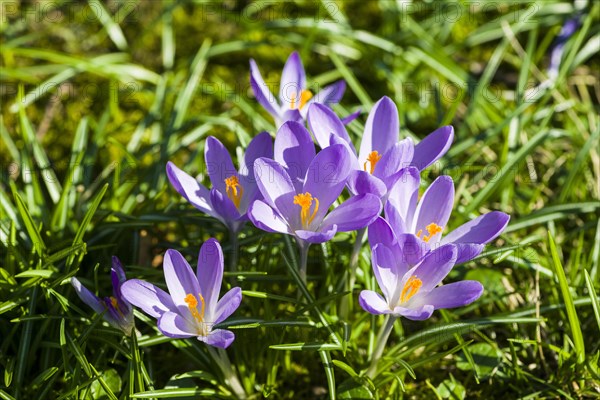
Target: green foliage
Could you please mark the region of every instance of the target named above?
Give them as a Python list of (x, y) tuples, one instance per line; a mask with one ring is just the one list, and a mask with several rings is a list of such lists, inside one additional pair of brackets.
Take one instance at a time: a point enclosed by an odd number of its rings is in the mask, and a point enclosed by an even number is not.
[[(0, 399), (234, 398), (230, 383), (207, 347), (197, 340), (172, 340), (159, 334), (152, 319), (136, 313), (139, 337), (125, 338), (80, 302), (68, 280), (75, 275), (101, 296), (110, 292), (110, 255), (123, 259), (129, 279), (137, 277), (161, 284), (161, 253), (175, 247), (192, 260), (204, 240), (214, 236), (223, 243), (227, 263), (234, 250), (222, 226), (185, 203), (167, 184), (164, 169), (169, 159), (204, 180), (203, 143), (207, 135), (214, 135), (239, 152), (259, 130), (275, 131), (271, 120), (249, 95), (248, 59), (256, 59), (267, 82), (276, 90), (282, 65), (291, 50), (300, 50), (313, 90), (343, 77), (349, 86), (338, 112), (342, 116), (361, 107), (365, 112), (380, 97), (387, 94), (399, 105), (402, 135), (419, 139), (442, 124), (455, 125), (456, 142), (442, 161), (429, 169), (425, 181), (447, 173), (456, 181), (456, 202), (451, 228), (494, 208), (511, 214), (511, 223), (503, 235), (475, 260), (455, 268), (449, 279), (469, 278), (483, 281), (487, 292), (472, 306), (436, 314), (428, 322), (397, 322), (374, 379), (365, 376), (381, 320), (362, 311), (355, 301), (360, 288), (374, 288), (367, 245), (360, 254), (356, 289), (351, 295), (342, 290), (355, 235), (339, 234), (333, 242), (310, 248), (307, 285), (298, 277), (296, 249), (287, 237), (263, 233), (249, 225), (241, 233), (238, 273), (228, 273), (226, 281), (245, 290), (241, 309), (225, 323), (238, 337), (228, 352), (245, 390), (259, 398), (569, 398), (594, 398), (600, 389), (600, 303), (599, 151), (598, 49), (600, 4), (583, 3), (580, 28), (568, 39), (555, 82), (547, 80), (550, 52), (563, 23), (575, 13), (572, 1), (450, 2), (340, 1), (248, 2), (157, 1), (1, 2), (0, 200)], [(339, 306), (350, 295), (355, 300), (347, 318), (340, 318)], [(361, 133), (364, 115), (348, 127), (354, 137)]]

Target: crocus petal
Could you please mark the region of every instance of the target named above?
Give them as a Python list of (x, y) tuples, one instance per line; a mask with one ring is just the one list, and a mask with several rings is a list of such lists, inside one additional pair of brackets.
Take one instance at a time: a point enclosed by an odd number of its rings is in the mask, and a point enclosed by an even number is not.
[[(448, 176), (440, 176), (428, 187), (419, 203), (415, 212), (415, 218), (413, 232), (417, 233), (421, 230), (423, 237), (429, 234), (426, 228), (429, 224), (434, 223), (443, 229), (446, 225), (452, 211), (454, 199), (454, 185), (452, 179)], [(438, 242), (442, 232), (439, 232), (429, 237), (429, 244)]]
[(381, 212), (382, 207), (378, 196), (366, 192), (365, 194), (354, 196), (344, 202), (332, 210), (323, 220), (323, 226), (333, 225), (337, 225), (337, 230), (343, 232), (361, 229), (369, 225), (378, 217)]
[(209, 345), (225, 349), (232, 344), (235, 339), (235, 334), (231, 331), (223, 329), (215, 329), (210, 332), (208, 336), (199, 336), (198, 339), (204, 342)]
[(510, 216), (502, 212), (497, 211), (493, 211), (482, 215), (462, 225), (450, 232), (442, 239), (441, 243), (463, 243), (486, 244), (498, 236), (505, 228), (509, 222)]
[(408, 319), (418, 321), (425, 320), (431, 317), (434, 310), (434, 307), (430, 305), (424, 305), (417, 308), (407, 308), (400, 306), (394, 308), (393, 314), (397, 316), (402, 316)]
[(360, 294), (358, 300), (361, 307), (366, 311), (370, 313), (375, 315), (386, 314), (390, 314), (391, 312), (390, 308), (385, 300), (377, 293), (373, 291), (369, 290), (363, 290)]
[(385, 183), (381, 180), (368, 172), (359, 170), (353, 170), (349, 175), (347, 181), (348, 190), (354, 195), (357, 195), (365, 193), (371, 193), (381, 198), (386, 195), (387, 189)]
[(218, 189), (221, 193), (226, 194), (226, 188), (225, 179), (226, 179), (232, 176), (238, 176), (238, 172), (234, 166), (229, 152), (219, 140), (213, 136), (209, 136), (206, 140), (205, 149), (205, 160), (207, 171), (213, 187)]
[(206, 310), (208, 315), (213, 315), (213, 311), (217, 306), (218, 298), (223, 278), (224, 260), (222, 249), (218, 241), (212, 238), (204, 242), (201, 247), (199, 252), (196, 277), (200, 288), (200, 293), (204, 298)]
[(337, 225), (332, 225), (334, 226), (329, 226), (317, 232), (305, 230), (296, 230), (295, 235), (300, 239), (308, 243), (317, 244), (326, 242), (332, 239), (337, 231)]
[(118, 257), (114, 256), (112, 258), (111, 277), (113, 289), (113, 296), (117, 299), (118, 303), (123, 303), (121, 305), (126, 307), (129, 312), (128, 304), (124, 304), (122, 300), (122, 297), (120, 289), (121, 284), (126, 281), (125, 273), (122, 265)]
[(436, 249), (428, 253), (423, 259), (419, 265), (405, 275), (402, 284), (398, 287), (403, 287), (406, 281), (413, 275), (417, 278), (421, 280), (422, 284), (419, 291), (428, 292), (440, 283), (448, 274), (456, 263), (457, 255), (457, 248), (452, 244), (447, 244)]
[(254, 175), (254, 161), (260, 157), (273, 158), (273, 140), (268, 132), (261, 132), (250, 141), (244, 155), (244, 165), (240, 166), (239, 174), (243, 190), (244, 191), (240, 205), (240, 210), (246, 210), (251, 203), (258, 198), (260, 198), (260, 194)]
[(359, 152), (359, 162), (361, 165), (366, 161), (367, 157), (372, 151), (376, 151), (383, 156), (398, 140), (399, 136), (399, 123), (397, 107), (389, 97), (383, 96), (373, 107), (367, 118)]
[(214, 323), (217, 324), (223, 321), (229, 317), (239, 306), (241, 302), (242, 298), (242, 291), (240, 287), (235, 287), (230, 290), (218, 301), (215, 312), (214, 316), (215, 318)]
[(485, 244), (467, 243), (458, 243), (454, 242), (453, 244), (457, 247), (457, 259), (456, 264), (463, 263), (472, 259), (479, 255), (483, 250), (485, 248)]
[(484, 289), (481, 283), (476, 281), (462, 281), (448, 284), (435, 288), (430, 292), (418, 299), (418, 302), (424, 304), (431, 305), (436, 309), (442, 309), (460, 307), (470, 304), (479, 298), (483, 292)]
[(182, 316), (173, 312), (165, 312), (158, 320), (157, 326), (161, 333), (168, 337), (175, 338), (186, 338), (196, 336), (198, 335), (197, 328)]
[(344, 125), (346, 125), (355, 120), (362, 112), (362, 110), (360, 109), (352, 113), (341, 119)]
[(388, 247), (380, 243), (374, 246), (372, 250), (372, 268), (379, 286), (385, 297), (388, 302), (394, 301), (393, 297), (401, 279), (402, 279), (406, 270), (405, 268), (399, 268), (400, 264), (393, 251)]
[(413, 219), (413, 215), (417, 205), (419, 187), (420, 185), (420, 175), (418, 170), (414, 167), (409, 167), (401, 170), (394, 184), (388, 192), (387, 203), (393, 205), (406, 225), (406, 229), (410, 229), (412, 227)]
[(305, 71), (298, 53), (294, 51), (288, 58), (284, 66), (280, 82), (279, 97), (284, 108), (289, 107), (289, 109), (293, 100), (297, 108), (299, 105), (301, 91), (306, 87)]
[(182, 315), (189, 315), (189, 309), (185, 299), (188, 294), (196, 296), (201, 293), (200, 286), (197, 278), (189, 264), (181, 254), (177, 251), (172, 249), (168, 249), (165, 254), (163, 264), (165, 280), (174, 304), (175, 304)]
[(216, 188), (212, 188), (210, 191), (210, 196), (211, 202), (216, 213), (225, 221), (226, 225), (233, 229), (233, 223), (239, 219), (241, 215), (232, 200), (221, 192)]
[(430, 250), (430, 246), (426, 243), (419, 239), (413, 234), (408, 233), (397, 235), (398, 246), (400, 249), (399, 253), (401, 254), (400, 259), (410, 267), (417, 265)]
[(329, 146), (330, 142), (330, 135), (332, 134), (344, 140), (351, 145), (351, 141), (343, 123), (335, 113), (330, 108), (325, 105), (316, 103), (310, 105), (307, 117), (308, 125), (320, 147), (323, 149)]
[(76, 293), (83, 302), (93, 309), (96, 313), (101, 314), (105, 311), (105, 307), (104, 302), (89, 290), (81, 284), (77, 278), (73, 277), (71, 279), (71, 283), (75, 289)]
[(391, 227), (385, 219), (381, 217), (377, 217), (373, 223), (369, 225), (368, 230), (368, 237), (369, 245), (372, 247), (380, 243), (388, 247), (393, 246), (396, 242), (396, 238)]
[(288, 121), (303, 122), (303, 119), (299, 109), (288, 109), (279, 114), (275, 119), (277, 129), (283, 125), (284, 123)]
[(316, 223), (322, 220), (331, 204), (339, 197), (346, 183), (347, 178), (350, 172), (350, 157), (347, 149), (341, 145), (333, 145), (320, 151), (311, 162), (304, 181), (303, 192), (307, 192), (318, 199), (319, 203), (319, 207), (314, 218)]
[(416, 145), (412, 163), (415, 166), (421, 171), (431, 165), (445, 154), (451, 146), (454, 135), (454, 130), (452, 126), (444, 126), (431, 133)]
[(214, 210), (210, 201), (210, 194), (208, 189), (202, 185), (194, 178), (180, 169), (171, 162), (168, 162), (166, 168), (167, 176), (171, 184), (177, 192), (195, 207), (201, 211), (215, 218), (221, 219)]
[(269, 89), (261, 75), (255, 61), (251, 58), (250, 63), (250, 81), (253, 92), (256, 99), (263, 108), (272, 115), (275, 116), (279, 113), (279, 107), (272, 93)]
[(329, 104), (336, 104), (340, 102), (343, 96), (346, 89), (346, 82), (343, 80), (339, 80), (330, 85), (326, 86), (322, 89), (311, 99), (314, 103)]
[(350, 155), (351, 165), (351, 170), (358, 170), (362, 171), (362, 169), (360, 168), (354, 147), (351, 142), (349, 142), (338, 136), (332, 133), (330, 136), (330, 140), (329, 147), (337, 144), (342, 145), (346, 148), (349, 155)]
[(123, 296), (128, 302), (141, 309), (147, 314), (157, 319), (166, 312), (176, 312), (177, 309), (170, 295), (163, 290), (154, 285), (142, 280), (132, 279), (124, 283), (121, 287), (121, 292)]
[(386, 187), (391, 188), (395, 182), (400, 177), (399, 172), (402, 168), (408, 167), (413, 158), (414, 146), (412, 139), (407, 138), (393, 145), (390, 150), (386, 152), (376, 164), (373, 174), (384, 181), (386, 185)]
[(295, 183), (304, 178), (308, 169), (310, 163), (316, 154), (313, 141), (310, 134), (302, 124), (292, 121), (288, 121), (281, 126), (276, 135), (274, 150), (274, 160), (286, 167), (291, 180)]
[(402, 234), (409, 233), (410, 229), (396, 208), (389, 201), (384, 204), (385, 217), (394, 233), (396, 237)]
[(300, 215), (298, 206), (293, 204), (296, 190), (288, 174), (280, 164), (273, 160), (265, 158), (260, 158), (255, 161), (254, 170), (255, 176), (257, 183), (266, 203), (276, 210), (282, 216), (287, 220), (290, 226), (299, 226), (300, 219)]
[(256, 227), (265, 231), (275, 233), (284, 233), (289, 234), (290, 232), (289, 228), (286, 222), (276, 211), (263, 201), (259, 200), (255, 200), (255, 202), (251, 204), (248, 211), (248, 215), (250, 219)]

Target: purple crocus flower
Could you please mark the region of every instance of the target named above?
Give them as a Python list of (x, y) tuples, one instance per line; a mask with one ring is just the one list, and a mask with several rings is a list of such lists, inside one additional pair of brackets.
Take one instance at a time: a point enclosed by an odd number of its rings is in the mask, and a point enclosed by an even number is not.
[(113, 296), (107, 297), (101, 299), (81, 284), (77, 278), (72, 277), (71, 282), (81, 300), (93, 309), (97, 313), (103, 315), (103, 318), (112, 326), (123, 331), (127, 335), (131, 335), (134, 326), (133, 309), (131, 305), (122, 295), (122, 286), (126, 280), (125, 272), (120, 261), (117, 257), (113, 256), (112, 261), (111, 275), (113, 290)]
[(576, 32), (580, 24), (580, 15), (578, 13), (573, 17), (568, 19), (563, 25), (556, 39), (551, 51), (550, 64), (548, 70), (548, 76), (554, 81), (558, 76), (560, 65), (564, 51), (564, 47), (569, 38)]
[[(269, 232), (276, 232), (294, 235), (301, 244), (322, 243), (331, 239), (337, 231), (350, 231), (363, 228), (371, 223), (379, 214), (382, 207), (378, 197), (369, 193), (353, 197), (328, 212), (331, 205), (337, 200), (343, 189), (350, 170), (350, 156), (344, 145), (333, 145), (323, 150), (311, 159), (297, 160), (302, 165), (301, 170), (306, 170), (305, 175), (299, 180), (296, 170), (290, 170), (274, 160), (259, 157), (255, 162), (255, 176), (264, 200), (257, 200), (253, 202), (248, 211), (249, 218), (257, 227)], [(307, 155), (311, 151), (304, 149)]]
[(496, 238), (506, 227), (510, 218), (506, 213), (493, 211), (482, 215), (460, 226), (442, 237), (443, 228), (447, 225), (452, 209), (454, 200), (454, 185), (450, 176), (440, 176), (428, 187), (421, 199), (417, 201), (420, 183), (419, 171), (413, 167), (402, 169), (399, 179), (390, 191), (388, 200), (384, 207), (385, 213), (385, 219), (379, 217), (369, 228), (369, 242), (373, 246), (380, 242), (390, 247), (407, 233), (409, 238), (403, 240), (410, 244), (404, 252), (404, 257), (414, 261), (418, 260), (434, 248), (448, 244), (454, 244), (457, 248), (457, 264), (470, 260), (482, 252), (485, 244)]
[[(298, 52), (293, 52), (287, 60), (282, 72), (279, 90), (279, 100), (276, 99), (263, 79), (256, 63), (252, 58), (250, 62), (250, 81), (252, 89), (257, 100), (267, 112), (274, 117), (277, 129), (286, 121), (296, 121), (301, 122), (305, 120), (308, 107), (311, 103), (333, 104), (338, 103), (344, 94), (346, 86), (345, 82), (341, 80), (325, 87), (314, 96), (307, 87), (305, 71)], [(349, 122), (355, 118), (358, 113), (352, 115), (345, 121)]]
[(198, 261), (197, 274), (195, 275), (187, 261), (178, 251), (170, 249), (166, 251), (163, 264), (165, 279), (169, 293), (143, 280), (133, 279), (126, 282), (122, 287), (123, 296), (131, 303), (158, 320), (157, 326), (161, 333), (172, 338), (184, 338), (195, 337), (211, 346), (227, 348), (236, 337), (232, 331), (221, 329), (213, 329), (213, 326), (225, 320), (239, 307), (242, 297), (241, 288), (237, 287), (230, 289), (219, 301), (219, 294), (223, 276), (224, 263), (221, 245), (214, 239), (210, 239), (201, 246)]
[(403, 316), (412, 320), (423, 320), (429, 318), (435, 309), (455, 308), (467, 305), (478, 299), (483, 291), (483, 286), (478, 281), (463, 281), (447, 284), (437, 287), (453, 268), (457, 259), (457, 248), (452, 244), (444, 245), (427, 254), (416, 266), (411, 267), (402, 255), (382, 244), (376, 244), (372, 250), (372, 267), (378, 284), (383, 294), (383, 298), (379, 293), (369, 290), (363, 290), (359, 296), (359, 303), (363, 309), (372, 314), (389, 314), (395, 317)]
[(411, 165), (416, 166), (419, 170), (423, 170), (444, 155), (450, 147), (454, 136), (452, 126), (445, 126), (438, 129), (426, 137), (415, 146), (411, 138), (399, 141), (399, 124), (398, 111), (393, 101), (387, 97), (382, 97), (373, 107), (367, 118), (358, 155), (341, 120), (332, 110), (319, 104), (315, 104), (310, 107), (308, 114), (308, 124), (321, 148), (325, 148), (333, 144), (343, 144), (348, 147), (351, 154), (351, 165), (353, 170), (348, 179), (349, 190), (354, 194), (369, 192), (382, 197), (384, 202), (386, 194), (398, 178), (400, 169)]
[(205, 148), (205, 160), (208, 174), (213, 187), (210, 191), (191, 176), (180, 169), (172, 162), (168, 162), (166, 170), (168, 178), (175, 190), (199, 210), (219, 220), (231, 230), (236, 235), (247, 220), (247, 211), (249, 204), (260, 196), (252, 171), (254, 162), (258, 157), (273, 157), (272, 139), (267, 132), (262, 132), (252, 139), (245, 152), (243, 164), (236, 171), (228, 151), (220, 141), (211, 135), (207, 138)]

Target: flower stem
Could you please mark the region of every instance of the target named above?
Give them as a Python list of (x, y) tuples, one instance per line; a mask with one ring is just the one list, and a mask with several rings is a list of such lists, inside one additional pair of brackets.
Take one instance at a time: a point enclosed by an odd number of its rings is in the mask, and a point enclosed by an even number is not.
[[(349, 268), (349, 276), (346, 282), (346, 291), (352, 292), (356, 280), (356, 272), (358, 265), (358, 261), (362, 244), (363, 239), (366, 232), (366, 228), (362, 228), (357, 231), (356, 240), (354, 244), (350, 259)], [(350, 311), (352, 309), (353, 299), (352, 293), (351, 292), (349, 296), (345, 296), (340, 308), (340, 317), (343, 319), (347, 319)]]
[(307, 283), (307, 268), (308, 254), (310, 243), (303, 242), (298, 240), (299, 251), (300, 255), (299, 274), (302, 281), (306, 286)]
[(382, 355), (386, 345), (389, 337), (392, 331), (394, 323), (398, 317), (390, 315), (386, 315), (386, 319), (379, 332), (376, 339), (376, 347), (371, 357), (370, 367), (367, 370), (366, 375), (372, 379), (374, 378), (377, 372), (377, 365)]
[(232, 368), (231, 363), (226, 351), (223, 349), (218, 349), (211, 346), (207, 346), (209, 353), (220, 368), (225, 378), (225, 382), (233, 392), (237, 398), (243, 400), (247, 398), (247, 395), (236, 374)]
[(229, 268), (230, 272), (235, 272), (237, 271), (239, 256), (239, 248), (238, 233), (230, 230), (230, 238), (231, 254), (229, 258)]

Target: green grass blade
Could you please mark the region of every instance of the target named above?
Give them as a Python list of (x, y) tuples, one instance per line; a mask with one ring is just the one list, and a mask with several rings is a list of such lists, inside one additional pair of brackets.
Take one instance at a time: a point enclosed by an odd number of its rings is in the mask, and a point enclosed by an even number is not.
[(577, 363), (582, 365), (585, 361), (585, 351), (583, 337), (579, 320), (567, 280), (555, 243), (550, 232), (548, 232), (548, 237), (550, 250), (555, 269), (564, 303), (566, 307), (566, 311), (571, 329), (573, 341), (577, 358)]

